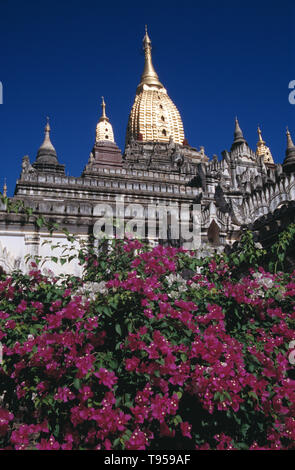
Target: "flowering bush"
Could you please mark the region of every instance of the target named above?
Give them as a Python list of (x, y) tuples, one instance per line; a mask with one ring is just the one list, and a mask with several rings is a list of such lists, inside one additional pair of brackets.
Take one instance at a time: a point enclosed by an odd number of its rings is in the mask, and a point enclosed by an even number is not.
[(112, 249), (90, 253), (79, 252), (80, 261), (86, 266), (84, 278), (44, 276), (34, 264), (29, 274), (14, 273), (0, 280), (0, 340), (3, 346), (3, 360), (0, 371), (0, 444), (3, 449), (217, 449), (295, 449), (295, 384), (293, 367), (289, 360), (289, 344), (295, 337), (295, 273), (270, 272), (254, 266), (263, 254), (257, 247), (258, 254), (251, 264), (255, 268), (239, 270), (239, 263), (245, 263), (245, 254), (217, 255), (210, 259), (198, 259), (195, 253), (186, 253), (181, 249), (159, 246), (149, 249), (137, 240), (114, 242)]

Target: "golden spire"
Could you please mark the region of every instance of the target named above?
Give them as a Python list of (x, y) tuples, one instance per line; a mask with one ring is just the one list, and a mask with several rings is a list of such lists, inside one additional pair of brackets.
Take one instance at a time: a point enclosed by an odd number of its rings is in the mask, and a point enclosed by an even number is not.
[(257, 131), (258, 132), (258, 136), (259, 140), (258, 139), (257, 145), (261, 145), (265, 144), (265, 143), (262, 138), (262, 134), (259, 125)]
[(166, 90), (159, 80), (158, 76), (153, 66), (151, 56), (151, 42), (146, 28), (143, 43), (145, 55), (145, 62), (140, 84), (138, 85), (135, 98), (129, 117), (126, 135), (126, 144), (129, 144), (133, 139), (145, 142), (164, 142), (168, 143), (172, 137), (175, 143), (183, 145), (184, 139), (184, 131), (181, 117), (177, 108), (168, 95)]
[(144, 86), (144, 84), (152, 86), (155, 86), (159, 88), (164, 88), (159, 79), (152, 62), (152, 56), (151, 52), (152, 48), (151, 41), (148, 34), (147, 30), (147, 26), (145, 26), (145, 35), (143, 39), (143, 47), (145, 56), (145, 60), (144, 69), (141, 77), (141, 81), (137, 88)]
[(264, 156), (264, 163), (273, 164), (274, 164), (274, 162), (270, 148), (266, 146), (266, 142), (263, 140), (261, 130), (259, 126), (258, 127), (257, 131), (258, 133), (258, 140), (257, 144), (256, 155), (260, 157)]

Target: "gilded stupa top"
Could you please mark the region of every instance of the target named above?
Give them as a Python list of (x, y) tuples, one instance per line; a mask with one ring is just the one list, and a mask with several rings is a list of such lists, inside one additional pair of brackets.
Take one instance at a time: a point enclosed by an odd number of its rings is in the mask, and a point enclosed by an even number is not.
[(160, 81), (152, 62), (152, 50), (151, 41), (146, 28), (143, 42), (143, 46), (145, 57), (144, 67), (140, 82), (137, 88), (136, 93), (135, 100), (130, 113), (126, 136), (126, 145), (133, 139), (145, 142), (168, 142), (171, 138), (174, 142), (182, 145), (184, 140), (184, 131), (182, 121), (178, 110), (168, 95), (166, 90)]
[(145, 56), (145, 60), (144, 69), (142, 74), (140, 83), (138, 86), (137, 90), (139, 90), (145, 85), (154, 86), (158, 88), (164, 88), (160, 81), (158, 76), (154, 68), (152, 61), (152, 55), (151, 53), (152, 49), (152, 45), (147, 30), (147, 26), (145, 26), (145, 35), (143, 39), (143, 47)]
[(269, 147), (265, 145), (267, 144), (266, 143), (262, 138), (262, 134), (259, 126), (257, 130), (258, 134), (258, 140), (257, 144), (256, 155), (261, 157), (262, 155), (264, 158), (264, 163), (273, 164), (274, 164), (274, 160), (273, 159), (272, 154)]

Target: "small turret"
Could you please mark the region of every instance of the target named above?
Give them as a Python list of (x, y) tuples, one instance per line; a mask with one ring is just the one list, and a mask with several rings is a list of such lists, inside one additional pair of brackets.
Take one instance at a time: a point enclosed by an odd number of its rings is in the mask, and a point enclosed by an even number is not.
[(244, 137), (238, 121), (238, 120), (237, 116), (235, 119), (235, 123), (234, 140), (230, 150), (232, 150), (240, 145), (244, 143), (247, 143)]
[(37, 153), (36, 160), (32, 165), (37, 171), (46, 172), (64, 173), (64, 165), (59, 164), (57, 157), (56, 151), (50, 139), (50, 133), (51, 129), (49, 123), (49, 119), (47, 116), (47, 122), (45, 128), (45, 135), (44, 140)]
[(286, 156), (283, 163), (283, 170), (286, 174), (287, 173), (295, 172), (295, 147), (290, 133), (288, 127), (286, 132), (287, 140)]
[(96, 127), (96, 142), (104, 141), (115, 142), (114, 139), (113, 129), (111, 124), (110, 123), (105, 111), (106, 107), (104, 99), (104, 97), (102, 97), (102, 114)]
[(113, 128), (106, 114), (106, 106), (104, 98), (102, 96), (101, 108), (102, 106), (102, 114), (96, 126), (96, 136), (94, 146), (92, 150), (87, 164), (82, 174), (83, 177), (97, 177), (97, 170), (104, 168), (118, 168), (122, 167), (122, 155), (120, 150), (116, 144), (114, 138)]

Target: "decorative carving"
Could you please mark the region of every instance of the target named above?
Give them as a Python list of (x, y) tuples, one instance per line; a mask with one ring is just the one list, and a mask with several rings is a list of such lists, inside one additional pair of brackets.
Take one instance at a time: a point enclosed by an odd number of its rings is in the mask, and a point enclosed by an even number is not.
[(14, 270), (20, 269), (21, 265), (21, 260), (20, 256), (15, 258), (7, 249), (7, 248), (2, 245), (1, 240), (0, 242), (0, 265), (4, 271), (4, 272), (9, 273), (10, 273)]
[(95, 160), (94, 157), (93, 152), (90, 152), (88, 163), (90, 165), (92, 165), (93, 164)]
[(29, 156), (27, 155), (25, 155), (22, 160), (22, 168), (21, 177), (30, 173), (34, 173), (36, 171), (32, 166), (30, 163)]
[(232, 199), (230, 204), (231, 206), (231, 217), (233, 221), (236, 225), (242, 225), (246, 222), (245, 219), (245, 215), (243, 210), (243, 206), (238, 204), (234, 199)]
[(184, 157), (183, 156), (180, 152), (179, 150), (175, 149), (174, 153), (172, 155), (172, 161), (173, 165), (179, 168), (181, 167), (184, 161)]

